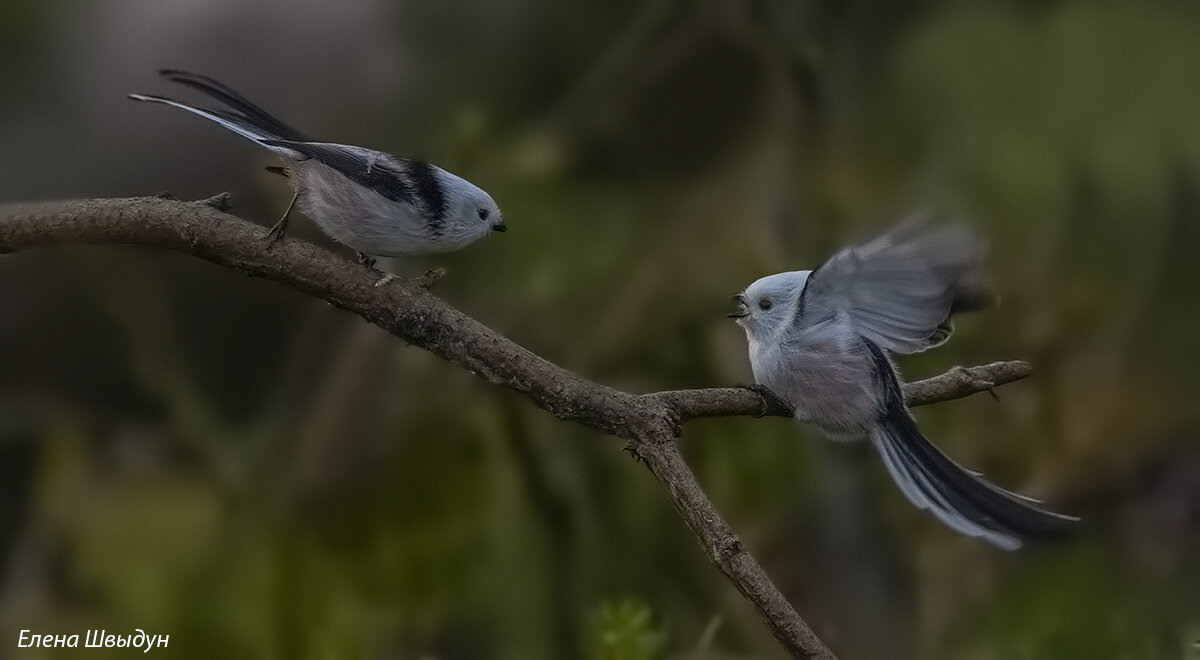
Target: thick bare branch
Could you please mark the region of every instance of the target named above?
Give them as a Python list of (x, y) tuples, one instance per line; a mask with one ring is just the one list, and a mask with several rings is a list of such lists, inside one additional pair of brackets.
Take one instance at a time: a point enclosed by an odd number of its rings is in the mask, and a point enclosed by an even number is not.
[[(700, 417), (740, 415), (790, 415), (786, 406), (747, 388), (681, 390), (635, 395), (591, 382), (547, 361), (494, 332), (429, 293), (419, 282), (401, 280), (367, 269), (318, 246), (288, 238), (271, 245), (264, 239), (265, 229), (225, 213), (228, 198), (219, 196), (200, 202), (183, 202), (160, 198), (101, 199), (0, 206), (0, 253), (71, 243), (125, 243), (179, 251), (294, 287), (349, 311), (494, 383), (518, 392), (556, 416), (626, 439), (651, 469), (710, 558), (758, 610), (778, 640), (796, 657), (829, 658), (834, 657), (792, 608), (704, 494), (673, 443), (681, 422)], [(1004, 362), (978, 367), (954, 369), (944, 375), (906, 385), (905, 393), (911, 405), (958, 398), (1027, 376), (1030, 366), (1021, 362)]]

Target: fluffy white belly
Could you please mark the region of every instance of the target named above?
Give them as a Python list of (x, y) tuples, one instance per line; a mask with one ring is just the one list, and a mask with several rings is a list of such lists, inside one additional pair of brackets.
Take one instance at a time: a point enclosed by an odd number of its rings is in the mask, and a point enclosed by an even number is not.
[(398, 256), (406, 254), (436, 252), (456, 249), (462, 245), (448, 243), (433, 235), (415, 207), (390, 200), (363, 187), (344, 181), (341, 174), (309, 159), (293, 166), (294, 175), (300, 177), (303, 191), (298, 199), (299, 208), (333, 239), (358, 251), (375, 256)]

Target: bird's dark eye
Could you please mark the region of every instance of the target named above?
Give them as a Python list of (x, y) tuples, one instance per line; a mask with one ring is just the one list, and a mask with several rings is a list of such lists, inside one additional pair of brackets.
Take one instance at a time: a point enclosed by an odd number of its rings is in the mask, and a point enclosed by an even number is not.
[(770, 299), (764, 297), (758, 303), (758, 305), (762, 310), (766, 311), (771, 309), (772, 303)]
[(488, 209), (484, 208), (480, 208), (477, 213), (480, 220), (486, 220), (489, 214)]

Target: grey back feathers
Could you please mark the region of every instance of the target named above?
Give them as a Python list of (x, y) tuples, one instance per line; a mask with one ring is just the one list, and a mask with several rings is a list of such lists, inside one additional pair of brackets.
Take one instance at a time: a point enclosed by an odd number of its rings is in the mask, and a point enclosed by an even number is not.
[(221, 102), (229, 109), (211, 109), (159, 96), (131, 94), (129, 98), (173, 106), (204, 117), (274, 152), (286, 164), (300, 209), (331, 237), (367, 255), (388, 256), (456, 250), (493, 231), (506, 230), (499, 207), (486, 192), (462, 178), (430, 164), (356, 146), (312, 141), (230, 88), (208, 77), (174, 70), (161, 71), (166, 78), (199, 91)]
[(336, 170), (355, 182), (390, 200), (417, 206), (433, 232), (437, 233), (443, 225), (447, 209), (445, 192), (435, 175), (435, 167), (423, 162), (409, 159), (399, 159), (376, 151), (345, 145), (326, 143), (267, 139), (260, 141), (265, 145), (290, 149), (306, 157), (314, 159)]

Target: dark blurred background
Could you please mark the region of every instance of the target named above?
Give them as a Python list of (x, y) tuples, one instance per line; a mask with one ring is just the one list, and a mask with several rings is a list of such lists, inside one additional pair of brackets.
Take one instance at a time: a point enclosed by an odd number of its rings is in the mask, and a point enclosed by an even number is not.
[[(263, 170), (271, 155), (193, 115), (125, 100), (128, 91), (197, 98), (155, 77), (166, 66), (218, 77), (310, 135), (432, 160), (492, 192), (510, 229), (454, 255), (380, 264), (404, 276), (445, 265), (439, 295), (517, 342), (587, 377), (635, 392), (749, 382), (743, 335), (726, 318), (728, 296), (763, 274), (806, 267), (916, 207), (966, 219), (988, 235), (1001, 308), (964, 320), (945, 348), (900, 362), (909, 379), (995, 359), (1030, 359), (1035, 376), (985, 395), (917, 410), (926, 433), (958, 461), (1086, 520), (1074, 539), (1006, 554), (952, 533), (906, 503), (867, 446), (837, 446), (787, 420), (725, 419), (690, 423), (680, 443), (709, 494), (804, 617), (843, 658), (1200, 658), (1200, 453), (1196, 334), (1200, 307), (1200, 5), (1180, 0), (1075, 2), (752, 0), (422, 1), (162, 0), (7, 2), (0, 2), (0, 201), (172, 193), (186, 200), (231, 191), (236, 214), (270, 226), (290, 199), (286, 183)], [(0, 257), (0, 657), (77, 657), (83, 650), (15, 650), (17, 632), (148, 631), (172, 636), (157, 658), (778, 658), (783, 654), (753, 611), (708, 562), (653, 478), (609, 437), (572, 425), (317, 300), (186, 256), (136, 248), (74, 246)], [(291, 235), (329, 244), (304, 218)]]

